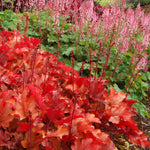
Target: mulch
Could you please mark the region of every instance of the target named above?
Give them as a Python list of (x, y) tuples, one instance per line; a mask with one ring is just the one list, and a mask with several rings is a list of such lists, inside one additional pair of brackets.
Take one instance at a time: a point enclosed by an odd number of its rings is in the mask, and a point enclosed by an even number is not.
[[(138, 128), (143, 131), (143, 132), (147, 137), (150, 142), (150, 118), (146, 117), (144, 119), (139, 113), (135, 118), (135, 120), (138, 124)], [(147, 109), (147, 111), (150, 115), (150, 95), (148, 95), (147, 100), (144, 100), (143, 102), (145, 105)], [(150, 148), (146, 147), (148, 148), (143, 149), (137, 146), (133, 148), (137, 148), (135, 149), (130, 149), (133, 150), (150, 150)]]

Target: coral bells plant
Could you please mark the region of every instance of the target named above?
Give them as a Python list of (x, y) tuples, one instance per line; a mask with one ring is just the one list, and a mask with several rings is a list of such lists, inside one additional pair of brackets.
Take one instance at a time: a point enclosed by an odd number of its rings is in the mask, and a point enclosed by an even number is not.
[[(135, 110), (132, 106), (135, 101), (126, 98), (125, 94), (120, 92), (117, 93), (112, 87), (110, 90), (110, 94), (108, 94), (105, 84), (105, 80), (93, 77), (81, 77), (78, 72), (73, 69), (74, 65), (70, 68), (59, 62), (57, 57), (50, 53), (40, 49), (40, 40), (36, 38), (29, 38), (15, 30), (13, 31), (9, 31), (5, 30), (0, 33), (0, 148), (17, 149), (37, 149), (78, 150), (92, 149), (99, 150), (105, 149), (108, 150), (115, 150), (117, 149), (113, 141), (113, 136), (119, 136), (123, 134), (127, 135), (129, 142), (135, 145), (140, 145), (144, 148), (150, 145), (150, 143), (145, 135), (137, 128), (137, 124), (132, 117), (136, 115)], [(72, 56), (72, 64), (74, 60)]]

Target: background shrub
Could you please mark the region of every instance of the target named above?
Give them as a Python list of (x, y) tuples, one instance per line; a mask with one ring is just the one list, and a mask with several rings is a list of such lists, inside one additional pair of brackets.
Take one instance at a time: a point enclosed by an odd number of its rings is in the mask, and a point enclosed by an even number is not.
[(139, 2), (140, 2), (141, 7), (142, 6), (150, 4), (150, 0), (128, 0), (127, 2), (132, 5), (133, 8), (136, 8)]
[[(102, 6), (111, 5), (112, 1), (113, 0), (93, 0), (95, 1), (101, 5)], [(116, 0), (113, 1), (115, 2)]]

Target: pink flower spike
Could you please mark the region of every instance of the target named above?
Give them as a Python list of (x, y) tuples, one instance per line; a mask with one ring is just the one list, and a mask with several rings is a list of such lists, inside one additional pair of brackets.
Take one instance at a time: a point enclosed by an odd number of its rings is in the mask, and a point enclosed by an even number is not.
[(145, 48), (146, 49), (147, 49), (150, 42), (150, 34), (146, 34), (144, 37), (143, 42), (143, 44), (142, 44)]
[(125, 37), (122, 43), (121, 50), (122, 54), (123, 53), (127, 51), (128, 51), (129, 47), (129, 40), (126, 38)]
[(139, 70), (143, 70), (147, 65), (147, 53), (145, 52), (143, 56), (139, 62), (138, 63), (136, 69)]

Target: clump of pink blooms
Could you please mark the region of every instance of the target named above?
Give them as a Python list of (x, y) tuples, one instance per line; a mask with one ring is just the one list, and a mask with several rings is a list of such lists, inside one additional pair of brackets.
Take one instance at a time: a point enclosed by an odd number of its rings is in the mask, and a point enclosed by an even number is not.
[[(88, 33), (90, 38), (94, 35), (98, 36), (97, 37), (97, 42), (99, 42), (99, 37), (103, 37), (102, 42), (102, 51), (104, 50), (106, 45), (109, 40), (111, 41), (110, 48), (115, 47), (116, 51), (123, 55), (130, 51), (134, 48), (134, 61), (132, 61), (133, 65), (138, 70), (144, 70), (148, 68), (147, 64), (147, 59), (148, 57), (146, 51), (150, 42), (150, 26), (149, 28), (150, 20), (150, 15), (146, 15), (142, 9), (141, 11), (140, 4), (137, 7), (135, 11), (129, 7), (126, 11), (124, 8), (126, 3), (122, 3), (122, 7), (116, 4), (111, 6), (106, 6), (103, 10), (102, 14), (100, 16), (97, 12), (94, 5), (94, 1), (92, 0), (85, 1), (81, 0), (82, 1), (74, 0), (47, 0), (49, 1), (41, 0), (29, 0), (26, 5), (33, 7), (37, 7), (38, 10), (48, 9), (53, 11), (52, 15), (54, 19), (54, 23), (57, 27), (60, 24), (59, 19), (60, 15), (66, 16), (70, 16), (71, 20), (76, 26), (76, 30), (82, 31), (83, 27), (88, 28), (90, 32)], [(139, 42), (136, 36), (137, 32), (143, 39)], [(107, 58), (110, 52), (109, 50), (106, 54)], [(85, 33), (81, 32), (83, 38), (84, 34)], [(118, 61), (122, 59), (120, 54), (120, 57)]]

